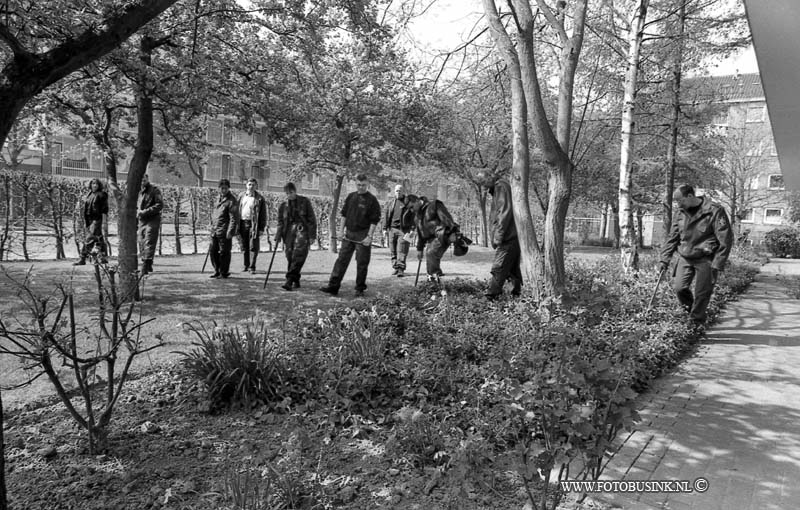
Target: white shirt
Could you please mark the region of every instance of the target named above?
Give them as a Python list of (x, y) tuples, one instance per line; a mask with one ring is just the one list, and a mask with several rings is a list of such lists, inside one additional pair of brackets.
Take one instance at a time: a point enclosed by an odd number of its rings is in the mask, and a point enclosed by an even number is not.
[(255, 197), (253, 196), (245, 195), (242, 200), (241, 215), (242, 220), (251, 220), (252, 216), (253, 208), (255, 204)]

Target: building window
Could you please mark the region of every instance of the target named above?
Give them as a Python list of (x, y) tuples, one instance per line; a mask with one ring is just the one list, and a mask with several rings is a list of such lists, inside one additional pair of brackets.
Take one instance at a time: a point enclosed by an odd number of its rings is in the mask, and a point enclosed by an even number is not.
[(725, 110), (713, 116), (711, 124), (717, 127), (727, 127), (729, 120), (729, 112), (727, 108)]
[(308, 190), (319, 190), (319, 177), (312, 172), (306, 172), (302, 184), (302, 188)]
[(753, 146), (747, 151), (746, 155), (750, 157), (761, 156), (763, 152), (763, 142), (759, 142), (758, 144)]
[(232, 163), (230, 155), (223, 155), (221, 159), (221, 174), (220, 172), (221, 178), (230, 180), (231, 174), (231, 169)]
[(209, 121), (207, 131), (207, 139), (208, 143), (218, 145), (222, 143), (222, 129), (223, 129), (221, 121), (211, 120), (213, 121)]
[(223, 129), (222, 140), (222, 144), (226, 146), (232, 146), (232, 135), (235, 130), (232, 126), (224, 125)]
[(759, 176), (754, 176), (748, 180), (746, 185), (748, 190), (754, 190), (758, 189), (759, 180)]
[(784, 189), (784, 185), (783, 176), (780, 174), (776, 174), (774, 175), (769, 175), (768, 186), (770, 190), (780, 190)]
[(750, 209), (746, 209), (740, 212), (739, 214), (740, 222), (743, 223), (753, 223), (754, 221), (754, 211), (751, 207)]
[(756, 104), (752, 105), (748, 105), (746, 115), (746, 122), (749, 123), (763, 122), (765, 119), (765, 113), (766, 109), (763, 104)]
[(266, 127), (260, 127), (255, 130), (253, 134), (254, 140), (254, 145), (257, 147), (264, 147), (268, 145), (267, 135), (267, 131)]
[(780, 224), (782, 219), (783, 211), (782, 209), (773, 208), (771, 209), (769, 208), (764, 210), (764, 224)]

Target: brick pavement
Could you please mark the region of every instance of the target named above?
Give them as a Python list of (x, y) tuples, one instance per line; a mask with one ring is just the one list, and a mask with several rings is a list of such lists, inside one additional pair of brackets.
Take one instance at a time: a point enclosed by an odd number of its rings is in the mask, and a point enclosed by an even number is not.
[(800, 260), (767, 263), (752, 286), (739, 301), (729, 303), (717, 323), (708, 329), (705, 340), (695, 356), (681, 364), (674, 373), (662, 379), (642, 398), (641, 421), (633, 432), (618, 437), (619, 446), (609, 461), (602, 478), (608, 480), (694, 480), (701, 476), (709, 481), (707, 492), (642, 494), (595, 494), (593, 498), (618, 508), (639, 510), (662, 509), (687, 510), (788, 510), (800, 507), (800, 301), (788, 295), (785, 275), (800, 275)]

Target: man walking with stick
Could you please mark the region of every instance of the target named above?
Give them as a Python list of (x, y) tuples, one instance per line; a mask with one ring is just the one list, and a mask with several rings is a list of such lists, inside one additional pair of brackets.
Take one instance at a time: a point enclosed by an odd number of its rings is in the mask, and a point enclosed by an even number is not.
[(150, 183), (148, 174), (145, 174), (142, 179), (140, 191), (137, 203), (137, 212), (139, 247), (139, 254), (142, 261), (141, 271), (143, 275), (153, 272), (153, 260), (159, 235), (163, 205), (161, 191)]
[(334, 266), (327, 285), (319, 290), (332, 295), (337, 295), (342, 281), (353, 255), (355, 253), (357, 267), (356, 286), (355, 290), (356, 296), (362, 296), (366, 288), (366, 280), (371, 254), (372, 237), (377, 226), (381, 219), (381, 209), (377, 198), (368, 191), (368, 180), (365, 174), (359, 174), (356, 178), (357, 191), (349, 194), (345, 200), (341, 213), (343, 219), (339, 237), (341, 244), (339, 254)]
[[(690, 184), (683, 184), (676, 189), (673, 196), (679, 207), (672, 225), (671, 231), (661, 251), (661, 272), (667, 272), (673, 252), (678, 251), (679, 257), (673, 273), (674, 278), (673, 287), (681, 304), (689, 312), (692, 325), (696, 327), (703, 325), (707, 317), (706, 312), (718, 275), (724, 268), (733, 244), (733, 234), (728, 217), (723, 207), (714, 203), (707, 197), (696, 197), (694, 189)], [(690, 288), (694, 280), (694, 294)]]
[(279, 241), (283, 241), (284, 249), (288, 264), (285, 283), (281, 287), (288, 291), (300, 287), (301, 272), (308, 255), (311, 243), (316, 239), (317, 227), (316, 217), (309, 199), (297, 194), (295, 185), (289, 181), (283, 188), (287, 198), (278, 208), (277, 230), (274, 241), (276, 252)]
[(405, 204), (405, 198), (402, 185), (397, 184), (394, 189), (394, 197), (387, 205), (384, 216), (384, 231), (386, 232), (393, 270), (393, 275), (400, 277), (404, 276), (406, 267), (406, 259), (409, 252), (410, 242), (410, 233), (414, 227), (414, 214)]
[(219, 184), (219, 197), (211, 216), (211, 235), (210, 258), (215, 271), (209, 278), (228, 278), (230, 274), (232, 240), (237, 231), (239, 220), (237, 200), (230, 191), (230, 183), (228, 179), (220, 179)]

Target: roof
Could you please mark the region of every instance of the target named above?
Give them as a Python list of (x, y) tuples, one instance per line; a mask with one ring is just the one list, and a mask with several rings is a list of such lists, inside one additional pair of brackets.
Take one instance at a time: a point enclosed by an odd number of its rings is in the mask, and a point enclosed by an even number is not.
[(718, 76), (709, 76), (690, 78), (685, 81), (686, 89), (695, 95), (695, 99), (700, 102), (716, 102), (766, 100), (759, 73), (750, 73), (748, 74), (741, 74)]

